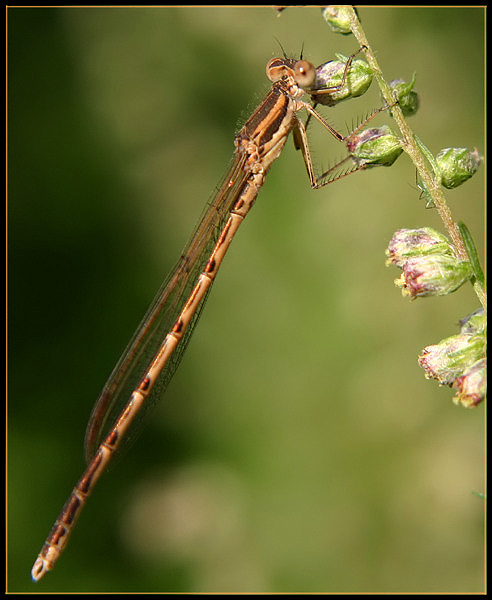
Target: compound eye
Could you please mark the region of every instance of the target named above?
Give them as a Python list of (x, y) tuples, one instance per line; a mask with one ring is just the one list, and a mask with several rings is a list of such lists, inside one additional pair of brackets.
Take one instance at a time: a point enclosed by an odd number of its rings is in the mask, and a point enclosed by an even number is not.
[(294, 75), (295, 79), (299, 86), (306, 88), (310, 87), (314, 83), (316, 75), (316, 70), (312, 63), (308, 61), (304, 60), (299, 60), (294, 66)]

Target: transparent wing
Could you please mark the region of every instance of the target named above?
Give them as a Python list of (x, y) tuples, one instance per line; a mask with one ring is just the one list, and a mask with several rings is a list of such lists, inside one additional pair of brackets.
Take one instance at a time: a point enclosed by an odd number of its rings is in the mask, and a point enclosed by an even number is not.
[[(203, 214), (191, 238), (174, 269), (170, 274), (155, 298), (134, 335), (110, 376), (93, 408), (86, 431), (85, 440), (85, 460), (89, 463), (98, 446), (115, 422), (117, 418), (130, 399), (131, 394), (143, 377), (165, 337), (175, 322), (198, 277), (204, 268), (228, 216), (243, 188), (249, 175), (249, 171), (245, 170), (245, 156), (234, 155), (231, 165), (220, 187), (206, 206)], [(205, 297), (173, 354), (161, 374), (146, 402), (144, 413), (161, 397), (179, 364), (206, 300)]]

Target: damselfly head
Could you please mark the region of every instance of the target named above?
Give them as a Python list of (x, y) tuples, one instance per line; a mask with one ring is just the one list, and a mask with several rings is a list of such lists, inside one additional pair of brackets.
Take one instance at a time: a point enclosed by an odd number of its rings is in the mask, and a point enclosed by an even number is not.
[(266, 68), (267, 77), (274, 83), (281, 80), (285, 76), (292, 76), (297, 84), (301, 87), (309, 87), (314, 83), (316, 75), (316, 70), (310, 61), (302, 60), (297, 61), (293, 59), (276, 57), (270, 60)]

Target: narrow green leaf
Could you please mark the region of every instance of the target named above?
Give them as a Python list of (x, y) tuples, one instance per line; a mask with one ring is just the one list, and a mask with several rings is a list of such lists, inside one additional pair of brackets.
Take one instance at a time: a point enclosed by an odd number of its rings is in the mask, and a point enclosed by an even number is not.
[(467, 251), (474, 274), (477, 280), (484, 289), (485, 287), (485, 279), (484, 274), (479, 261), (477, 250), (470, 232), (467, 227), (463, 222), (459, 222), (458, 225), (463, 242)]

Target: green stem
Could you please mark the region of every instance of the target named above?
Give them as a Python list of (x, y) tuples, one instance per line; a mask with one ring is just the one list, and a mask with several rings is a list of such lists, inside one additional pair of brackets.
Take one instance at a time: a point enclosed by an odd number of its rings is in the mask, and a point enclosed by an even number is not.
[[(402, 136), (402, 146), (405, 152), (409, 155), (428, 191), (439, 213), (455, 247), (460, 260), (468, 260), (467, 254), (457, 226), (445, 201), (440, 183), (428, 167), (424, 156), (418, 147), (412, 132), (404, 118), (399, 105), (394, 105), (391, 110)], [(352, 19), (352, 31), (361, 46), (365, 46), (365, 52), (368, 62), (373, 70), (377, 81), (387, 105), (394, 104), (394, 98), (391, 90), (385, 79), (354, 11)]]
[[(458, 226), (453, 217), (449, 208), (446, 203), (440, 182), (436, 177), (425, 158), (424, 154), (419, 147), (414, 135), (406, 121), (399, 106), (394, 104), (391, 109), (392, 114), (400, 130), (402, 137), (402, 146), (413, 162), (422, 181), (426, 187), (451, 239), (457, 255), (461, 260), (466, 261), (470, 260)], [(351, 26), (352, 32), (364, 50), (367, 60), (373, 71), (384, 98), (388, 106), (393, 105), (395, 99), (389, 86), (384, 78), (377, 61), (354, 10), (352, 8)], [(484, 288), (476, 281), (474, 287), (482, 303), (485, 298)]]

